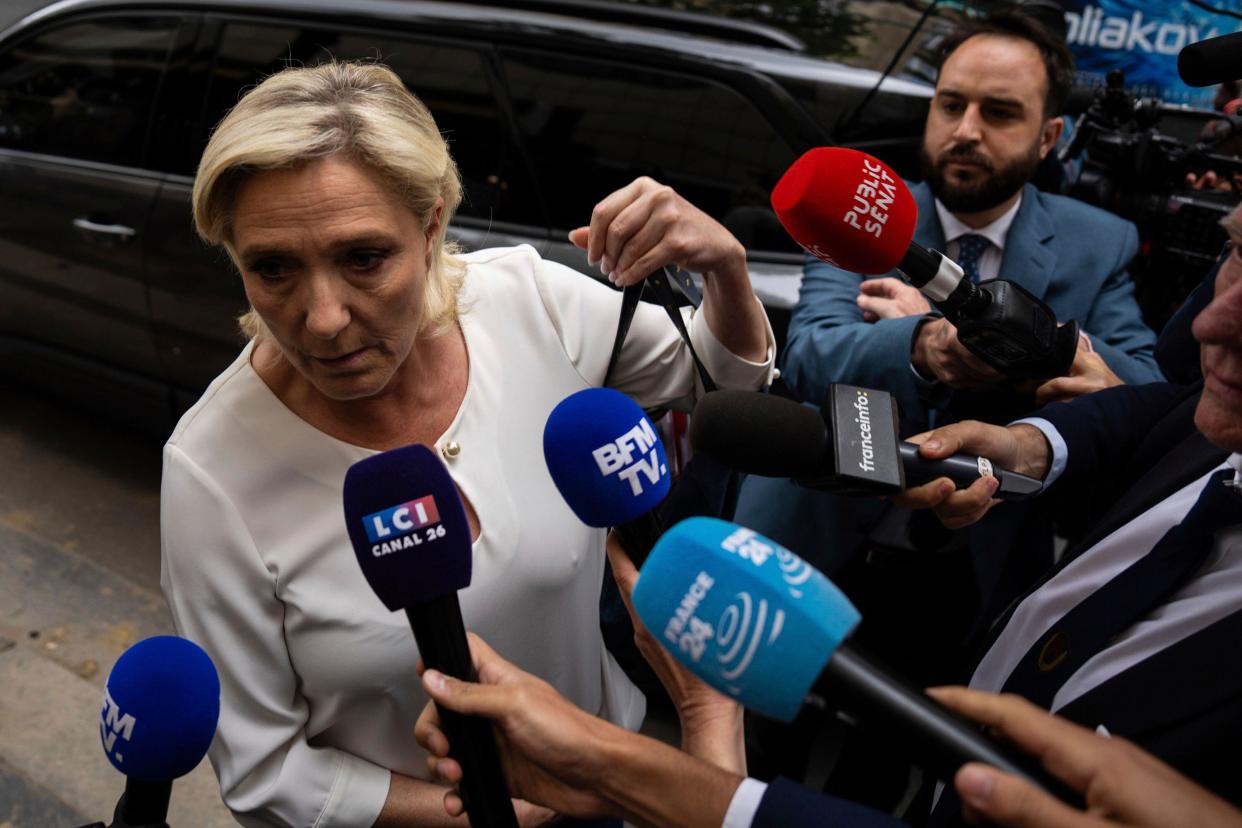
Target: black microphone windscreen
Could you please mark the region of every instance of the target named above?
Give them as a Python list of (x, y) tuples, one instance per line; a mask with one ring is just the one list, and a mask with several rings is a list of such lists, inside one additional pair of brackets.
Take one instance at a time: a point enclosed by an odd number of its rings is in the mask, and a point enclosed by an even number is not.
[(785, 398), (752, 391), (720, 390), (705, 395), (695, 407), (690, 422), (689, 436), (693, 451), (710, 456), (737, 471), (771, 477), (812, 477), (824, 474), (826, 459), (831, 457), (831, 445), (826, 424), (818, 411)]
[(1183, 82), (1194, 87), (1205, 87), (1242, 78), (1242, 31), (1211, 38), (1191, 44), (1182, 49), (1178, 56), (1178, 71)]

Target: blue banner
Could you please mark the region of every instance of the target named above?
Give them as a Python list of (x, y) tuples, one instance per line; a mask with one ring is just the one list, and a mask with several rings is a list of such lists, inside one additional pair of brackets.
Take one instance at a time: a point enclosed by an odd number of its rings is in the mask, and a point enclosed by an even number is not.
[[(1096, 0), (1092, 2), (1065, 0), (1069, 44), (1077, 63), (1080, 84), (1100, 86), (1109, 70), (1120, 69), (1125, 73), (1126, 87), (1136, 95), (1158, 97), (1168, 102), (1210, 108), (1215, 91), (1212, 87), (1197, 89), (1181, 83), (1177, 69), (1177, 52), (1190, 43), (1242, 29), (1242, 21), (1227, 15), (1213, 13), (1185, 0)], [(1216, 0), (1221, 4), (1237, 7), (1236, 0)]]

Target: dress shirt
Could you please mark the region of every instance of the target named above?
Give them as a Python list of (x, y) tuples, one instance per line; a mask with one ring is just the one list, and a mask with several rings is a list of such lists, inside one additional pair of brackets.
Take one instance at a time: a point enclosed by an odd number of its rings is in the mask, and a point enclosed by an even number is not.
[(939, 199), (935, 199), (935, 207), (943, 230), (946, 243), (945, 255), (956, 262), (959, 252), (958, 239), (965, 235), (972, 234), (982, 235), (993, 244), (980, 255), (978, 266), (980, 280), (994, 279), (1001, 275), (1000, 270), (1008, 232), (1020, 208), (1022, 200), (1020, 196), (1010, 209), (992, 222), (981, 228), (972, 228), (965, 224), (946, 208)]
[[(1242, 455), (1233, 454), (1221, 465), (1172, 494), (1095, 544), (1022, 601), (975, 671), (969, 686), (998, 693), (1020, 660), (1045, 633), (1079, 603), (1153, 549), (1163, 535), (1182, 520), (1196, 502), (1210, 474), (1231, 467), (1242, 480)], [(1198, 573), (1155, 611), (1128, 629), (1106, 648), (1082, 665), (1057, 692), (1050, 709), (1054, 712), (1122, 672), (1236, 611), (1242, 596), (1242, 531), (1235, 529), (1222, 533)], [(1033, 418), (1026, 421), (1043, 431), (1053, 449), (1053, 465), (1064, 469), (1066, 445), (1049, 421)]]
[(735, 792), (732, 798), (721, 828), (750, 828), (767, 788), (767, 784), (753, 778), (745, 778)]

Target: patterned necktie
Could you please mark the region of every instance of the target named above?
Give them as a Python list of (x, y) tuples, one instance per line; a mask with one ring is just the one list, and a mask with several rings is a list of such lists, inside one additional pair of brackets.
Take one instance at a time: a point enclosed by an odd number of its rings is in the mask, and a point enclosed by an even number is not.
[(979, 234), (967, 234), (958, 238), (958, 253), (957, 262), (969, 280), (977, 284), (980, 280), (980, 275), (978, 267), (981, 255), (991, 246), (991, 242), (984, 236)]

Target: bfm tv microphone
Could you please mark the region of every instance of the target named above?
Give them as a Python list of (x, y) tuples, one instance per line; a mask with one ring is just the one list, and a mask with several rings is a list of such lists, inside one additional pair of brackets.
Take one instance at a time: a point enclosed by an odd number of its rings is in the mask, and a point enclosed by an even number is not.
[[(100, 712), (100, 737), (106, 756), (127, 779), (125, 791), (118, 802), (110, 828), (165, 828), (173, 780), (192, 771), (204, 757), (216, 732), (220, 703), (220, 681), (211, 659), (200, 647), (185, 639), (173, 636), (157, 636), (136, 643), (122, 654), (108, 676)], [(86, 828), (103, 828), (103, 823), (95, 823)]]
[(1015, 501), (1040, 493), (1042, 481), (999, 467), (986, 458), (959, 453), (939, 460), (922, 458), (916, 444), (898, 440), (897, 406), (889, 393), (835, 383), (831, 386), (824, 406), (818, 411), (791, 400), (759, 392), (720, 390), (705, 395), (693, 410), (689, 436), (694, 451), (707, 455), (738, 471), (762, 476), (791, 478), (803, 486), (843, 494), (893, 494), (944, 476), (963, 489), (982, 477), (995, 477), (999, 484), (995, 497)]
[[(470, 586), (472, 565), (471, 531), (462, 502), (447, 470), (431, 450), (420, 444), (372, 455), (348, 468), (343, 495), (347, 530), (362, 572), (374, 592), (390, 611), (405, 610), (425, 665), (461, 680), (476, 681), (457, 592)], [(461, 796), (472, 825), (482, 828), (516, 828), (517, 823), (489, 721), (439, 709), (439, 715), (454, 757), (464, 769)]]
[(615, 527), (625, 551), (638, 568), (664, 529), (655, 511), (670, 491), (670, 475), (664, 448), (650, 419), (634, 401), (618, 391), (605, 388), (588, 388), (568, 396), (555, 407), (546, 422), (543, 441), (545, 459), (554, 483), (573, 512), (588, 526), (603, 528)]
[(771, 205), (786, 230), (808, 253), (834, 266), (868, 275), (879, 275), (897, 269), (952, 322), (963, 345), (1006, 377), (1043, 379), (1068, 374), (1078, 343), (1078, 324), (1074, 321), (1058, 326), (1056, 316), (1045, 303), (1014, 282), (999, 278), (976, 285), (966, 278), (957, 263), (912, 241), (919, 212), (912, 194), (893, 170), (874, 157), (850, 148), (818, 148), (808, 151), (787, 170), (771, 193)]
[(965, 762), (981, 761), (1060, 795), (1063, 789), (1023, 758), (1016, 758), (977, 728), (853, 650), (847, 641), (860, 619), (859, 613), (831, 582), (798, 556), (751, 530), (714, 518), (694, 517), (672, 526), (655, 546), (640, 575), (632, 597), (638, 615), (664, 647), (696, 676), (755, 712), (789, 723), (810, 696), (849, 713), (863, 726), (891, 738), (895, 750), (909, 751), (911, 758), (947, 782)]

